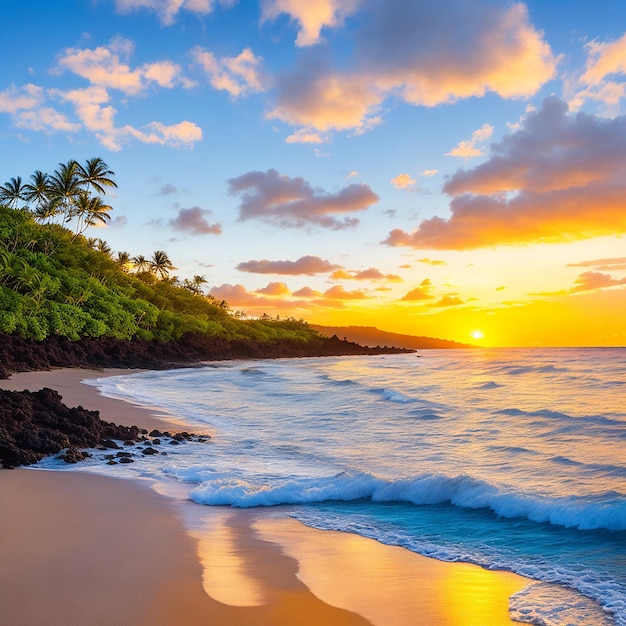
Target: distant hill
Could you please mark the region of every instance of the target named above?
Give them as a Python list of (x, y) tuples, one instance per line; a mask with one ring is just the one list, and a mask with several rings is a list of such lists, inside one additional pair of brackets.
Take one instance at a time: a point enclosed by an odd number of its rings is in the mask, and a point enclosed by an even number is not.
[(415, 349), (473, 348), (472, 345), (449, 340), (419, 336), (409, 335), (383, 331), (375, 327), (357, 326), (349, 326), (335, 327), (310, 324), (309, 327), (325, 335), (331, 336), (336, 334), (339, 339), (345, 338), (350, 341), (369, 347), (382, 346), (390, 346)]

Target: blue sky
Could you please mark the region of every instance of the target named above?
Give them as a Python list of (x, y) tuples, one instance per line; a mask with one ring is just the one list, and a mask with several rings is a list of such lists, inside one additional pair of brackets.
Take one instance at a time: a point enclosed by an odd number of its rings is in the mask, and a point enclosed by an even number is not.
[(37, 168), (51, 173), (61, 162), (102, 157), (115, 173), (119, 188), (107, 197), (114, 209), (109, 227), (86, 233), (134, 255), (166, 249), (181, 278), (204, 274), (211, 292), (249, 314), (291, 315), (322, 323), (373, 325), (389, 330), (468, 340), (471, 332), (482, 330), (485, 345), (626, 345), (626, 328), (614, 309), (626, 305), (626, 211), (618, 199), (626, 197), (626, 122), (624, 116), (626, 60), (626, 3), (616, 0), (543, 2), (363, 0), (59, 0), (10, 3), (4, 8), (0, 89), (1, 182), (17, 175), (27, 179)]

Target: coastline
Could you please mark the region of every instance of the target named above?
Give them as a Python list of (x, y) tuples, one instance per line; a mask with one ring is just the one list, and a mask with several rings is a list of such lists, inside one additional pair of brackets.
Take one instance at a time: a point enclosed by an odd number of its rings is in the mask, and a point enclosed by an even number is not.
[[(90, 624), (202, 624), (280, 625), (295, 624), (434, 624), (509, 624), (508, 597), (533, 581), (507, 572), (488, 571), (470, 564), (441, 562), (351, 534), (310, 529), (291, 519), (269, 518), (264, 510), (239, 510), (193, 505), (174, 506), (172, 501), (133, 481), (97, 476), (82, 472), (55, 472), (21, 469), (0, 471), (0, 535), (4, 558), (0, 567), (0, 601), (5, 619), (14, 625), (38, 623), (37, 615), (45, 615), (46, 624), (82, 624), (88, 614)], [(102, 396), (95, 387), (80, 383), (83, 379), (140, 371), (113, 369), (100, 370), (62, 369), (45, 372), (20, 373), (0, 382), (0, 388), (35, 390), (45, 386), (58, 390), (67, 405), (99, 410), (103, 419), (138, 427), (177, 430), (187, 427), (182, 421), (127, 402)], [(191, 531), (180, 521), (186, 514), (196, 518)], [(256, 597), (246, 597), (251, 587)]]

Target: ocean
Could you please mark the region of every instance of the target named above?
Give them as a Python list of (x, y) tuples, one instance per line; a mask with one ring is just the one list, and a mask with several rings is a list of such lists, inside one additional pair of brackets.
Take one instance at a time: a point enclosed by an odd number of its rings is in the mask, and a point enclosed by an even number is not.
[(445, 561), (464, 561), (525, 575), (537, 581), (512, 598), (509, 611), (514, 620), (533, 624), (566, 625), (626, 624), (626, 348), (600, 349), (493, 349), (431, 350), (402, 355), (217, 362), (200, 367), (139, 373), (87, 381), (104, 394), (164, 410), (194, 425), (194, 431), (212, 433), (212, 441), (168, 446), (167, 455), (155, 455), (127, 465), (106, 466), (99, 451), (81, 469), (119, 476), (151, 478), (165, 493), (174, 489), (201, 506), (270, 507), (315, 528), (348, 531)]

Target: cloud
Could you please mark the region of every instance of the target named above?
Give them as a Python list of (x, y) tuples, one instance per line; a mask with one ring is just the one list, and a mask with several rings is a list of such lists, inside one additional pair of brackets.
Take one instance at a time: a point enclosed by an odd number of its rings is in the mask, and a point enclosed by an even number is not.
[(236, 3), (236, 0), (114, 0), (116, 9), (119, 13), (127, 13), (143, 9), (156, 12), (164, 25), (169, 25), (173, 24), (178, 13), (183, 9), (197, 15), (203, 16), (209, 14), (217, 3), (225, 7), (229, 7)]
[(427, 257), (417, 259), (416, 262), (432, 265), (444, 265), (447, 263), (444, 261), (431, 259)]
[(175, 194), (178, 192), (178, 188), (174, 185), (170, 183), (167, 183), (159, 188), (159, 195), (165, 196), (168, 195)]
[(14, 114), (21, 110), (33, 109), (42, 104), (45, 98), (42, 87), (32, 84), (28, 84), (18, 88), (14, 86), (0, 92), (0, 112)]
[(435, 175), (440, 171), (436, 169), (427, 169), (420, 172), (421, 177), (422, 176), (427, 177), (431, 177)]
[(581, 274), (575, 281), (575, 286), (569, 291), (573, 293), (607, 288), (610, 287), (622, 285), (626, 285), (626, 278), (622, 279), (614, 279), (611, 275), (604, 273), (592, 271), (588, 271)]
[(412, 178), (409, 174), (401, 173), (389, 181), (397, 189), (403, 189), (412, 187), (416, 184), (416, 180)]
[(285, 143), (291, 144), (292, 143), (306, 143), (319, 144), (325, 141), (323, 137), (317, 132), (304, 128), (300, 129), (287, 137)]
[(483, 149), (476, 147), (476, 144), (487, 140), (492, 135), (493, 127), (488, 124), (484, 124), (481, 128), (473, 132), (471, 140), (462, 141), (454, 148), (447, 153), (445, 153), (445, 156), (451, 156), (466, 159), (484, 155)]
[(450, 204), (451, 217), (447, 219), (438, 216), (423, 221), (411, 234), (395, 228), (384, 242), (390, 245), (432, 249), (467, 249), (504, 244), (568, 241), (626, 233), (626, 214), (623, 209), (626, 192), (626, 116), (608, 119), (582, 113), (570, 114), (566, 103), (553, 96), (545, 99), (539, 109), (528, 112), (520, 127), (491, 146), (491, 154), (487, 161), (470, 170), (458, 170), (445, 184), (443, 190), (454, 197)]
[(70, 122), (65, 115), (61, 114), (53, 108), (46, 107), (31, 111), (23, 111), (17, 114), (15, 121), (15, 125), (20, 128), (38, 131), (42, 131), (48, 133), (54, 131), (70, 132), (73, 133), (78, 132), (83, 127), (79, 124)]
[(384, 274), (378, 269), (372, 267), (358, 271), (346, 271), (342, 269), (338, 269), (331, 274), (330, 278), (334, 280), (384, 280), (392, 282), (400, 282), (403, 280), (400, 276), (393, 274)]
[(294, 261), (285, 260), (283, 261), (255, 260), (239, 263), (235, 268), (241, 271), (253, 273), (268, 274), (293, 275), (312, 275), (329, 272), (340, 267), (339, 265), (333, 264), (326, 260), (316, 256), (306, 255)]
[(261, 58), (255, 56), (250, 48), (245, 48), (237, 57), (224, 57), (216, 58), (212, 52), (205, 50), (197, 45), (191, 53), (195, 61), (202, 67), (209, 78), (210, 84), (216, 89), (226, 91), (235, 98), (251, 93), (264, 91), (266, 87), (266, 78), (261, 69)]
[(326, 290), (323, 294), (326, 298), (341, 300), (358, 300), (371, 298), (366, 293), (360, 290), (347, 291), (342, 285), (336, 285)]
[(610, 42), (591, 41), (585, 44), (585, 48), (588, 55), (584, 71), (577, 76), (571, 76), (565, 82), (565, 90), (569, 96), (568, 100), (572, 109), (576, 110), (580, 109), (586, 100), (597, 101), (605, 114), (616, 114), (619, 110), (620, 101), (626, 98), (626, 84), (623, 80), (619, 81), (618, 77), (626, 74), (626, 32), (620, 39)]
[(384, 97), (366, 75), (343, 73), (335, 71), (327, 50), (319, 47), (301, 54), (294, 69), (275, 76), (277, 92), (275, 105), (266, 114), (271, 119), (279, 119), (289, 124), (325, 132), (333, 130), (367, 129)]
[(191, 148), (195, 142), (202, 140), (202, 130), (192, 122), (184, 121), (177, 124), (165, 125), (159, 122), (152, 122), (139, 129), (129, 125), (118, 127), (115, 123), (116, 110), (110, 103), (110, 97), (105, 87), (94, 86), (81, 89), (76, 89), (65, 92), (54, 90), (54, 95), (72, 104), (78, 117), (88, 131), (93, 132), (101, 143), (110, 150), (119, 151), (129, 139), (133, 138), (144, 143), (155, 144), (180, 148)]
[(283, 296), (288, 295), (291, 293), (289, 289), (285, 283), (281, 282), (270, 282), (266, 287), (262, 288), (256, 290), (256, 293), (273, 296)]
[(424, 279), (419, 286), (411, 290), (404, 295), (400, 300), (403, 301), (416, 301), (428, 299), (432, 299), (435, 297), (430, 293), (433, 288), (432, 282), (428, 279)]
[(369, 186), (364, 184), (352, 184), (333, 194), (312, 186), (301, 177), (291, 178), (273, 169), (264, 172), (252, 171), (228, 181), (230, 195), (240, 196), (239, 220), (259, 219), (284, 227), (300, 228), (310, 224), (324, 228), (337, 229), (355, 226), (359, 221), (355, 218), (338, 219), (338, 215), (364, 210), (379, 200), (379, 196), (373, 192)]
[(626, 269), (626, 257), (620, 257), (616, 258), (606, 258), (575, 263), (568, 264), (567, 267), (591, 267), (597, 270), (622, 270)]
[(173, 88), (182, 72), (180, 66), (168, 60), (145, 64), (133, 69), (128, 62), (134, 50), (134, 42), (118, 36), (113, 38), (107, 46), (100, 46), (94, 49), (83, 49), (67, 48), (59, 58), (58, 63), (59, 68), (70, 71), (79, 76), (88, 80), (92, 85), (106, 88), (119, 90), (128, 95), (135, 95), (145, 90), (152, 82), (164, 88)]
[(322, 293), (311, 288), (306, 286), (292, 293), (292, 295), (297, 297), (314, 298), (321, 297)]
[(268, 115), (294, 125), (325, 131), (350, 129), (360, 133), (381, 120), (376, 114), (387, 98), (393, 97), (410, 104), (431, 107), (493, 92), (504, 98), (530, 97), (555, 74), (557, 62), (542, 34), (530, 24), (526, 6), (521, 3), (499, 6), (487, 1), (469, 3), (465, 0), (450, 0), (444, 7), (435, 0), (388, 0), (363, 3), (356, 28), (353, 56), (343, 63), (340, 71), (330, 58), (328, 49), (321, 45), (301, 52), (295, 68), (276, 77), (277, 100)]
[(457, 306), (464, 304), (464, 301), (457, 296), (451, 295), (444, 295), (441, 299), (434, 303), (430, 303), (426, 306), (439, 308)]
[(286, 14), (299, 23), (300, 28), (295, 42), (297, 46), (308, 46), (319, 42), (321, 29), (325, 27), (331, 28), (343, 25), (343, 19), (353, 13), (358, 4), (358, 0), (309, 0), (305, 2), (298, 0), (264, 0), (261, 5), (262, 9), (261, 23), (275, 19), (282, 13)]
[(168, 225), (176, 230), (188, 233), (192, 235), (213, 234), (218, 235), (222, 233), (222, 228), (220, 224), (209, 224), (206, 218), (211, 212), (207, 210), (204, 210), (197, 206), (186, 209), (180, 209), (176, 217), (168, 221)]

